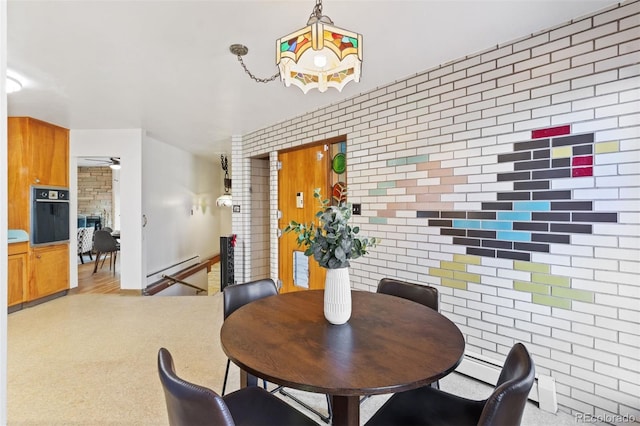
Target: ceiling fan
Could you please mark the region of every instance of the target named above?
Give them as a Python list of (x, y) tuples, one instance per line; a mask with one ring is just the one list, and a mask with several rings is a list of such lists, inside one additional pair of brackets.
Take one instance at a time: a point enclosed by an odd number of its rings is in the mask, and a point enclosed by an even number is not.
[[(120, 169), (121, 165), (120, 164), (120, 158), (118, 157), (112, 157), (108, 158), (104, 157), (102, 158), (83, 158), (82, 160), (89, 162), (94, 162), (99, 163), (101, 164), (96, 164), (96, 166), (108, 165), (112, 169), (116, 170)], [(84, 164), (84, 166), (88, 166), (88, 164)]]

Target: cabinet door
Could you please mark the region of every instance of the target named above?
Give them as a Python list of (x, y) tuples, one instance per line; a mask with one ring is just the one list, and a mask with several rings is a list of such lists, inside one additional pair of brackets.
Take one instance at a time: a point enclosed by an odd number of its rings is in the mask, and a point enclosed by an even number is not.
[(21, 303), (25, 300), (25, 290), (28, 277), (27, 264), (27, 253), (19, 253), (21, 254), (9, 255), (8, 258), (8, 306), (12, 306)]
[(68, 154), (69, 156), (68, 130), (51, 124), (32, 119), (30, 125), (31, 165), (31, 175), (32, 179), (30, 183), (39, 185), (68, 187)]
[(65, 290), (69, 288), (69, 251), (68, 244), (60, 244), (49, 246), (32, 248), (30, 262), (30, 266), (31, 274), (29, 282), (29, 291), (28, 300), (33, 300)]
[(29, 118), (23, 117), (9, 117), (8, 123), (8, 229), (22, 229), (29, 232), (30, 228), (29, 218), (30, 200), (30, 193), (29, 189), (30, 181), (29, 164), (30, 160), (29, 139)]

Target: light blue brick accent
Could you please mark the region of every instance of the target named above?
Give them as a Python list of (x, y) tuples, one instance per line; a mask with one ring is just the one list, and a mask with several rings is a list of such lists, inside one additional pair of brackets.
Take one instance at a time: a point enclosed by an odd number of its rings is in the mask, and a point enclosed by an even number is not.
[(453, 227), (456, 228), (479, 229), (481, 229), (481, 221), (477, 220), (453, 220)]
[(523, 221), (531, 221), (531, 213), (527, 211), (518, 212), (508, 211), (501, 211), (497, 213), (497, 220)]
[(497, 240), (520, 241), (531, 241), (531, 235), (529, 232), (509, 231), (497, 231)]
[(386, 188), (395, 188), (396, 186), (396, 182), (394, 181), (389, 181), (387, 182), (379, 182), (377, 186), (379, 189)]
[(369, 223), (372, 224), (387, 224), (387, 218), (376, 217), (372, 217), (370, 218), (369, 219)]
[(372, 196), (383, 196), (387, 195), (386, 189), (372, 189), (370, 190), (369, 191), (369, 195)]
[(531, 202), (513, 202), (513, 209), (517, 211), (550, 211), (550, 201), (535, 201)]
[(482, 221), (482, 229), (501, 230), (512, 230), (512, 222), (504, 221)]
[(395, 166), (399, 166), (406, 165), (407, 163), (407, 159), (405, 158), (398, 158), (396, 159), (391, 159), (387, 161), (387, 166), (391, 167)]
[(408, 157), (407, 160), (407, 164), (415, 164), (427, 162), (429, 161), (429, 156), (427, 155), (419, 155), (417, 156)]

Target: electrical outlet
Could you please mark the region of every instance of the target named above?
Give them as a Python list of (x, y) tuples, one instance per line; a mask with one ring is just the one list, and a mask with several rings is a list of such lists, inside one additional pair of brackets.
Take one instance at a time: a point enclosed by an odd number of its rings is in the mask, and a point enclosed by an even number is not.
[(352, 214), (355, 215), (361, 215), (361, 204), (352, 204)]

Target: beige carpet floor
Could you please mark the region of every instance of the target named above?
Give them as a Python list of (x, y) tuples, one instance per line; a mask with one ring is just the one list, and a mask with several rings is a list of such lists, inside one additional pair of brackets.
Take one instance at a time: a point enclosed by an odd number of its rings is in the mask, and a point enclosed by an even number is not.
[[(71, 295), (10, 314), (8, 320), (8, 425), (167, 425), (163, 393), (157, 376), (156, 361), (158, 348), (165, 347), (173, 354), (178, 374), (190, 381), (221, 391), (226, 358), (219, 344), (219, 332), (222, 322), (222, 293), (217, 293), (210, 297), (187, 296), (177, 297), (157, 297), (98, 295)], [(476, 398), (485, 398), (492, 388), (453, 373), (440, 382), (443, 389)], [(575, 424), (570, 415), (545, 413), (530, 403), (525, 412), (524, 425)], [(387, 397), (375, 396), (364, 402), (361, 408), (361, 421), (365, 422)], [(323, 395), (307, 394), (308, 401), (320, 409), (326, 409), (326, 401)], [(238, 368), (232, 367), (228, 390), (238, 389)]]

